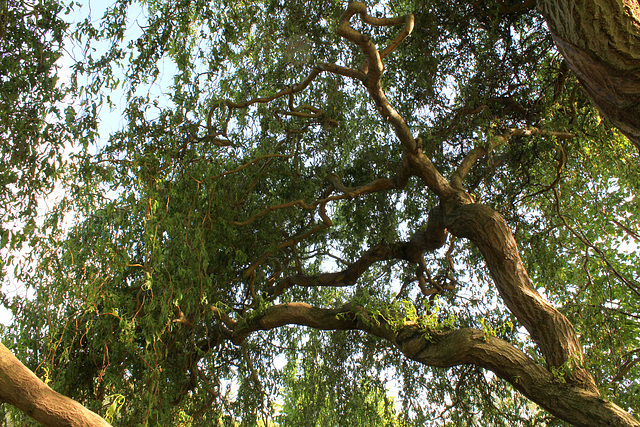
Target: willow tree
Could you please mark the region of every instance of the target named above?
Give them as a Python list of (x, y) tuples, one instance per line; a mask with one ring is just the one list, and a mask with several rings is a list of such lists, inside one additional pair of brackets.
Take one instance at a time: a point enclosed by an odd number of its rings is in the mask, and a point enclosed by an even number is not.
[[(138, 4), (117, 1), (98, 22), (87, 18), (72, 34), (84, 54), (74, 67), (73, 84), (80, 97), (74, 117), (86, 145), (73, 166), (65, 197), (49, 211), (19, 278), (34, 289), (35, 297), (11, 302), (19, 328), (4, 338), (12, 350), (57, 390), (120, 425), (563, 425), (638, 425), (639, 397), (638, 269), (633, 249), (638, 240), (638, 151), (606, 118), (632, 137), (633, 121), (618, 121), (589, 87), (580, 60), (565, 62), (533, 1), (391, 1), (376, 4), (292, 1), (221, 2), (152, 0)], [(557, 29), (563, 17), (551, 1), (541, 4), (559, 44), (569, 33)], [(91, 127), (101, 116), (119, 127), (90, 146)], [(69, 229), (61, 226), (64, 216), (76, 218)], [(571, 11), (584, 10), (586, 2), (574, 2)], [(20, 417), (5, 407), (6, 417)]]

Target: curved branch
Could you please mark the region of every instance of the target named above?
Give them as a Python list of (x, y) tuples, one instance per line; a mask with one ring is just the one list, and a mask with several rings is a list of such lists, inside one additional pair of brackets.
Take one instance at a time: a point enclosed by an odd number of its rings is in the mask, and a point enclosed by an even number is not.
[[(314, 234), (332, 226), (333, 222), (328, 216), (326, 212), (326, 204), (331, 201), (353, 198), (362, 194), (366, 194), (400, 188), (399, 185), (406, 185), (408, 178), (404, 177), (407, 173), (401, 165), (398, 172), (399, 176), (389, 179), (381, 179), (375, 180), (368, 184), (354, 188), (348, 188), (343, 185), (337, 174), (330, 174), (326, 179), (330, 184), (321, 197), (309, 205), (301, 199), (277, 205), (272, 206), (256, 214), (244, 221), (229, 221), (235, 225), (245, 226), (266, 215), (274, 211), (294, 206), (300, 206), (307, 210), (315, 210), (318, 206), (318, 212), (322, 221), (310, 229), (296, 236), (291, 239), (281, 243), (275, 248), (266, 252), (245, 271), (245, 276), (250, 277), (262, 262), (277, 250), (292, 246)], [(329, 195), (336, 189), (344, 193), (340, 195)]]
[[(337, 174), (329, 174), (325, 179), (329, 182), (330, 186), (325, 192), (323, 196), (311, 203), (308, 203), (301, 199), (271, 206), (243, 221), (229, 221), (233, 224), (239, 226), (245, 226), (250, 224), (259, 218), (264, 216), (274, 211), (295, 206), (299, 206), (307, 210), (313, 210), (320, 205), (333, 201), (353, 198), (361, 195), (401, 188), (407, 183), (407, 178), (400, 176), (392, 178), (384, 178), (375, 180), (367, 184), (353, 188), (344, 186)], [(329, 195), (335, 188), (343, 194), (337, 195)], [(399, 175), (407, 172), (399, 170)], [(286, 154), (279, 157), (291, 157)], [(242, 167), (250, 165), (248, 164)]]
[(469, 239), (476, 245), (484, 257), (494, 282), (507, 307), (528, 330), (532, 338), (539, 346), (549, 365), (555, 368), (570, 366), (572, 371), (570, 378), (574, 383), (591, 392), (597, 393), (597, 387), (591, 375), (584, 366), (584, 357), (574, 328), (567, 318), (556, 309), (537, 292), (520, 257), (516, 242), (503, 217), (493, 209), (480, 204), (468, 204), (449, 208), (445, 218), (445, 223), (453, 235)]
[(328, 71), (335, 74), (356, 79), (363, 82), (367, 79), (367, 75), (363, 72), (359, 70), (355, 70), (347, 67), (341, 66), (331, 63), (321, 63), (318, 67), (324, 71)]
[(266, 294), (272, 297), (276, 297), (280, 295), (287, 289), (295, 285), (299, 286), (308, 287), (326, 286), (333, 287), (344, 287), (354, 285), (357, 281), (368, 269), (372, 265), (376, 262), (385, 260), (401, 258), (400, 244), (381, 244), (365, 251), (359, 259), (340, 272), (326, 273), (315, 275), (296, 274), (285, 278), (276, 285), (266, 289)]
[(505, 380), (527, 397), (557, 416), (578, 426), (609, 425), (640, 426), (640, 423), (616, 405), (600, 398), (598, 394), (564, 383), (561, 376), (555, 376), (509, 343), (479, 330), (470, 328), (448, 331), (429, 330), (419, 326), (414, 322), (403, 322), (399, 320), (391, 324), (360, 306), (348, 304), (336, 309), (317, 308), (305, 303), (295, 302), (268, 307), (263, 313), (235, 330), (233, 341), (238, 344), (255, 331), (269, 330), (287, 325), (300, 325), (322, 330), (361, 330), (385, 339), (397, 347), (407, 357), (429, 366), (450, 367), (465, 364), (473, 364), (492, 371)]
[[(380, 79), (384, 70), (382, 59), (392, 51), (411, 33), (414, 23), (413, 15), (395, 18), (375, 18), (368, 15), (366, 5), (361, 2), (351, 2), (341, 17), (337, 31), (339, 35), (358, 46), (365, 54), (367, 61), (361, 70), (366, 74), (366, 78), (363, 82), (380, 113), (393, 127), (396, 135), (405, 148), (408, 156), (408, 161), (414, 174), (420, 177), (432, 191), (441, 198), (452, 196), (455, 192), (448, 182), (439, 172), (428, 157), (423, 154), (409, 127), (402, 116), (391, 106), (381, 86)], [(350, 21), (354, 14), (359, 14), (363, 22), (376, 26), (405, 24), (402, 31), (390, 45), (381, 54), (376, 48), (370, 37), (359, 32), (351, 26)]]
[(451, 184), (458, 189), (462, 189), (462, 181), (470, 171), (477, 161), (487, 155), (498, 147), (507, 143), (512, 137), (531, 136), (542, 136), (546, 137), (550, 136), (562, 139), (575, 138), (575, 134), (567, 132), (550, 131), (536, 128), (520, 129), (511, 128), (506, 130), (500, 135), (495, 135), (489, 138), (488, 143), (489, 147), (476, 147), (469, 152), (461, 162), (456, 170), (450, 177)]
[[(335, 189), (341, 192), (347, 198), (353, 198), (363, 194), (367, 194), (400, 188), (398, 184), (398, 178), (384, 178), (375, 180), (367, 184), (353, 188), (344, 186), (340, 178), (337, 174), (333, 173), (327, 176), (326, 179), (333, 187)], [(337, 196), (332, 196), (329, 200), (337, 200), (345, 197)]]
[[(318, 75), (325, 71), (357, 79), (363, 81), (366, 79), (366, 75), (360, 71), (330, 63), (320, 63), (315, 66), (307, 77), (301, 82), (294, 86), (288, 87), (272, 95), (264, 97), (256, 97), (246, 101), (240, 102), (234, 102), (230, 100), (226, 100), (221, 103), (217, 103), (209, 110), (207, 124), (208, 129), (212, 130), (212, 115), (216, 108), (222, 104), (228, 108), (239, 109), (246, 108), (257, 103), (267, 104), (277, 99), (286, 96), (290, 97), (294, 94), (302, 91), (309, 87)], [(290, 108), (292, 105), (292, 101), (290, 98), (289, 102)]]
[[(339, 35), (359, 46), (367, 56), (367, 59), (361, 70), (368, 75), (367, 76), (375, 81), (378, 81), (383, 72), (383, 68), (382, 59), (395, 50), (413, 30), (415, 19), (412, 13), (403, 16), (391, 18), (378, 18), (370, 16), (367, 12), (367, 8), (365, 4), (361, 2), (352, 2), (340, 18), (339, 25), (337, 31)], [(349, 23), (354, 14), (359, 14), (361, 20), (366, 23), (373, 26), (393, 26), (404, 24), (403, 29), (383, 51), (379, 52), (369, 37), (354, 29)], [(372, 69), (368, 68), (373, 65)]]
[(47, 426), (56, 427), (82, 426), (93, 427), (103, 427), (111, 425), (101, 417), (73, 400), (58, 393), (50, 388), (16, 358), (4, 345), (0, 343), (0, 402), (5, 402), (15, 406), (37, 421)]
[(294, 206), (299, 206), (307, 210), (313, 210), (319, 205), (319, 201), (314, 202), (311, 204), (307, 204), (302, 198), (297, 200), (277, 205), (271, 206), (264, 210), (252, 216), (246, 220), (242, 221), (229, 221), (233, 224), (239, 226), (245, 226), (250, 224), (259, 218), (277, 210), (283, 209)]
[(224, 105), (230, 108), (239, 109), (248, 107), (256, 103), (268, 103), (278, 98), (302, 91), (308, 87), (313, 81), (323, 70), (318, 67), (314, 67), (308, 77), (297, 85), (289, 87), (278, 92), (277, 93), (267, 97), (257, 97), (243, 102), (237, 103), (230, 100), (224, 101)]

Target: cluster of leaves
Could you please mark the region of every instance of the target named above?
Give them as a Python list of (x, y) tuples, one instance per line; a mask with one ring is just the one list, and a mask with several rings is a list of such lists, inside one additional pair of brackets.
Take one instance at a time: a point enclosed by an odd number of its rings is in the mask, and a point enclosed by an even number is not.
[[(38, 201), (51, 192), (65, 165), (63, 150), (70, 137), (65, 121), (74, 119), (66, 116), (73, 110), (63, 111), (67, 91), (59, 82), (57, 62), (62, 55), (62, 43), (69, 24), (61, 18), (62, 6), (56, 1), (17, 2), (0, 1), (0, 114), (0, 136), (3, 141), (0, 151), (0, 233), (0, 249), (18, 250), (23, 241), (34, 230)], [(3, 269), (8, 260), (3, 257)]]
[[(272, 94), (303, 81), (317, 62), (328, 62), (359, 67), (363, 54), (335, 34), (343, 2), (151, 0), (135, 3), (117, 0), (97, 23), (88, 18), (74, 29), (74, 40), (87, 44), (83, 59), (75, 65), (70, 87), (82, 95), (78, 117), (70, 116), (67, 129), (85, 146), (61, 209), (74, 209), (79, 220), (68, 230), (32, 248), (40, 263), (21, 277), (35, 289), (35, 298), (12, 302), (18, 329), (3, 338), (40, 374), (48, 371), (51, 386), (123, 425), (425, 425), (557, 425), (554, 421), (503, 383), (477, 368), (431, 369), (406, 360), (380, 340), (357, 332), (320, 332), (288, 327), (253, 334), (240, 346), (220, 338), (220, 312), (245, 323), (260, 316), (272, 302), (261, 294), (277, 280), (303, 271), (310, 276), (355, 262), (366, 248), (407, 238), (422, 227), (435, 199), (413, 180), (406, 188), (331, 202), (326, 210), (334, 225), (326, 229), (318, 212), (303, 208), (322, 196), (328, 174), (338, 174), (347, 188), (394, 176), (402, 152), (390, 126), (380, 118), (364, 90), (344, 77), (322, 74), (302, 93), (236, 109), (229, 105)], [(424, 142), (424, 148), (444, 175), (450, 173), (467, 153), (507, 127), (535, 127), (576, 132), (576, 139), (561, 141), (532, 137), (516, 138), (472, 170), (467, 187), (482, 201), (499, 209), (513, 228), (534, 282), (575, 323), (601, 387), (625, 407), (638, 411), (639, 368), (629, 364), (639, 344), (637, 265), (618, 245), (637, 234), (629, 218), (638, 217), (638, 159), (626, 141), (601, 123), (559, 58), (535, 8), (508, 1), (391, 1), (370, 8), (381, 17), (415, 13), (416, 32), (385, 61), (384, 87), (391, 102)], [(54, 2), (42, 3), (25, 12), (5, 5), (0, 18), (23, 30), (2, 33), (1, 90), (16, 97), (3, 97), (1, 134), (12, 142), (2, 152), (4, 188), (0, 196), (17, 204), (27, 195), (32, 211), (38, 196), (51, 187), (64, 141), (46, 118), (58, 112), (65, 88), (56, 84), (55, 64), (66, 27)], [(325, 308), (356, 300), (429, 327), (475, 326), (536, 352), (527, 338), (505, 324), (518, 324), (498, 298), (477, 251), (466, 242), (451, 240), (448, 250), (426, 255), (431, 279), (457, 285), (434, 300), (421, 295), (415, 283), (415, 264), (382, 262), (375, 265), (349, 288), (291, 287), (276, 302), (302, 301)], [(101, 140), (94, 132), (100, 108), (117, 108), (116, 98), (123, 100), (122, 127)], [(365, 29), (381, 47), (395, 36), (396, 28)], [(310, 117), (290, 115), (291, 104), (314, 107), (323, 113)], [(12, 37), (33, 43), (9, 48)], [(388, 394), (390, 386), (399, 388), (397, 403)]]

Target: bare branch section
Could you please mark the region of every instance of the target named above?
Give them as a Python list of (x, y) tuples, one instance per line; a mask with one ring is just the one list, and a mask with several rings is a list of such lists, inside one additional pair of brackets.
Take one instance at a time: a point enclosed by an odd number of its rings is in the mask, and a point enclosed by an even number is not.
[(110, 425), (103, 418), (79, 404), (79, 403), (56, 392), (50, 388), (16, 358), (4, 345), (0, 343), (0, 402), (5, 402), (15, 406), (40, 423), (46, 426), (57, 427), (102, 427)]
[[(358, 46), (365, 53), (366, 61), (361, 70), (366, 76), (364, 83), (372, 99), (377, 106), (381, 115), (390, 122), (394, 129), (396, 135), (405, 148), (414, 174), (418, 175), (434, 193), (440, 197), (446, 197), (454, 194), (454, 190), (435, 167), (429, 158), (422, 153), (409, 127), (401, 115), (390, 104), (381, 86), (380, 80), (384, 70), (382, 59), (388, 55), (412, 32), (414, 24), (414, 16), (411, 14), (396, 18), (376, 18), (368, 15), (366, 5), (361, 2), (352, 2), (342, 16), (337, 30), (339, 35)], [(381, 54), (369, 36), (363, 34), (353, 28), (350, 22), (352, 18), (357, 13), (363, 22), (375, 26), (386, 26), (404, 24), (400, 33)]]
[(288, 325), (300, 325), (322, 330), (362, 330), (386, 340), (398, 348), (405, 356), (429, 366), (450, 367), (465, 364), (473, 364), (491, 370), (526, 396), (557, 416), (577, 426), (609, 425), (614, 426), (640, 426), (640, 423), (616, 405), (600, 398), (599, 394), (566, 383), (507, 342), (479, 330), (467, 328), (452, 331), (430, 330), (422, 328), (415, 323), (399, 320), (391, 322), (368, 311), (362, 306), (348, 304), (336, 309), (317, 308), (301, 302), (270, 306), (261, 316), (254, 317), (250, 323), (236, 323), (233, 335), (234, 342), (240, 343), (255, 331), (268, 330)]
[(468, 153), (459, 165), (455, 172), (451, 175), (450, 180), (451, 184), (458, 189), (463, 189), (462, 182), (471, 169), (476, 163), (480, 159), (486, 156), (492, 151), (502, 145), (506, 144), (513, 137), (532, 136), (555, 137), (559, 139), (566, 139), (575, 137), (575, 134), (568, 132), (561, 132), (544, 130), (535, 128), (521, 129), (512, 129), (505, 130), (502, 134), (490, 137), (488, 143), (488, 147), (476, 147)]
[(482, 253), (493, 279), (502, 298), (509, 309), (525, 327), (539, 346), (549, 365), (555, 368), (565, 366), (570, 368), (569, 380), (591, 392), (597, 393), (597, 387), (591, 375), (585, 367), (583, 353), (574, 328), (567, 318), (558, 311), (537, 292), (520, 257), (516, 242), (504, 218), (491, 208), (480, 204), (470, 204), (458, 207), (446, 216), (445, 223), (452, 234), (471, 240)]

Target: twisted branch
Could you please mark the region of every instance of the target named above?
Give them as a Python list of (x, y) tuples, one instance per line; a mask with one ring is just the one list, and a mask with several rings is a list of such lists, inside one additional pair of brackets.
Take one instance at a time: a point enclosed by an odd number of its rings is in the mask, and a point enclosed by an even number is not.
[(415, 233), (407, 242), (389, 243), (379, 244), (369, 249), (362, 254), (359, 259), (340, 272), (325, 273), (316, 275), (306, 275), (301, 273), (287, 277), (275, 285), (270, 287), (265, 290), (266, 295), (272, 298), (279, 296), (287, 289), (295, 285), (306, 287), (345, 287), (354, 285), (365, 272), (376, 262), (391, 260), (403, 260), (420, 264), (416, 277), (424, 295), (431, 295), (441, 290), (427, 289), (423, 282), (420, 282), (421, 274), (426, 266), (424, 260), (424, 252), (433, 251), (444, 245), (446, 241), (446, 231), (442, 222), (440, 209), (435, 208), (430, 213), (426, 228)]

